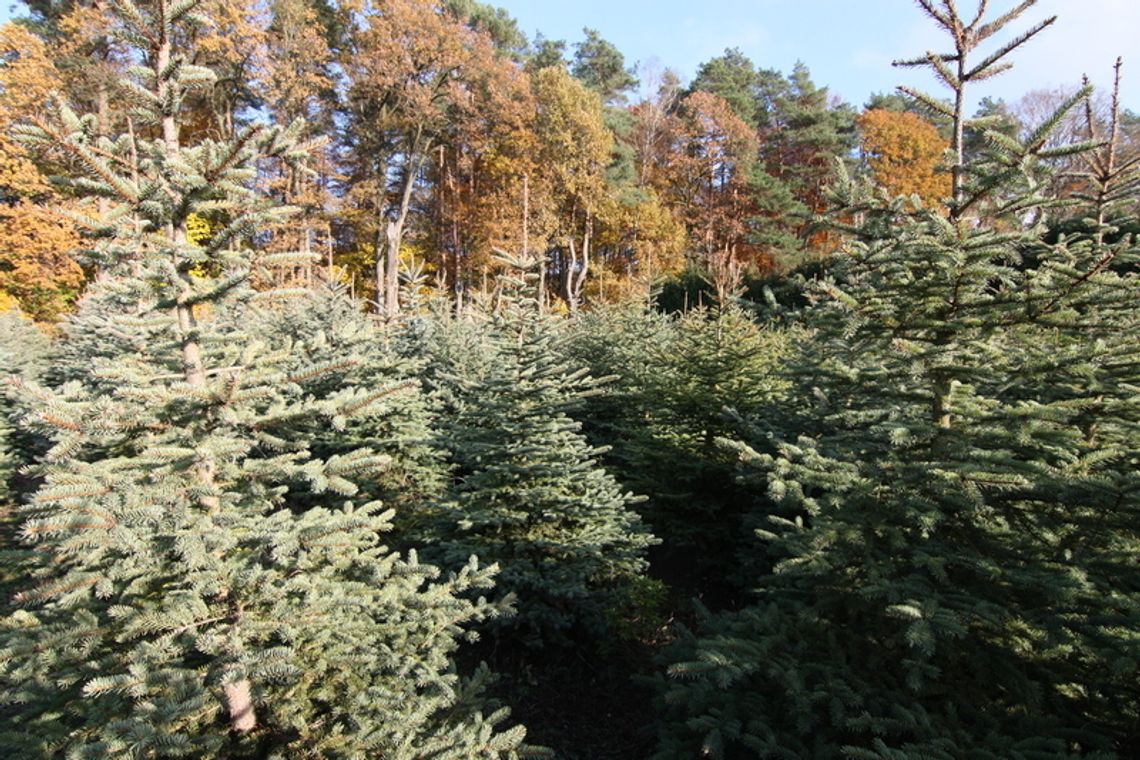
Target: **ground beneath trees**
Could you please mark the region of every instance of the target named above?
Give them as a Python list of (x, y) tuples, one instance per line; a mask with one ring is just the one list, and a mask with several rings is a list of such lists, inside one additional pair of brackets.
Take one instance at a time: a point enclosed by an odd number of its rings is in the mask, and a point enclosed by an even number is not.
[(528, 727), (528, 742), (550, 748), (560, 760), (633, 760), (650, 757), (656, 738), (652, 689), (636, 676), (652, 672), (655, 647), (649, 644), (631, 644), (609, 654), (588, 653), (578, 650), (564, 651), (537, 665), (505, 674), (496, 691), (505, 702), (512, 705), (512, 717)]

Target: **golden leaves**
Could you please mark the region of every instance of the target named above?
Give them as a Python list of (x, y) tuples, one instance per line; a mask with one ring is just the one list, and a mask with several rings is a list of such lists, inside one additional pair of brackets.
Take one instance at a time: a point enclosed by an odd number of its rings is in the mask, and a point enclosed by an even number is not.
[(949, 142), (940, 135), (933, 125), (914, 113), (872, 109), (862, 114), (858, 120), (862, 138), (862, 148), (877, 183), (893, 195), (918, 195), (926, 206), (937, 207), (951, 194), (951, 175), (940, 168)]

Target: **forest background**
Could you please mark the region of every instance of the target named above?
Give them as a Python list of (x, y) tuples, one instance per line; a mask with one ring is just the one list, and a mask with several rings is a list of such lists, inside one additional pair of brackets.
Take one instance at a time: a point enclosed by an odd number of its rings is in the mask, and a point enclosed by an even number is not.
[[(130, 756), (637, 757), (1131, 757), (1140, 742), (1135, 548), (1140, 520), (1136, 247), (1140, 118), (1129, 109), (1120, 60), (1099, 62), (1089, 79), (996, 99), (989, 78), (1056, 30), (1034, 2), (960, 16), (955, 2), (916, 4), (940, 51), (902, 62), (950, 91), (884, 90), (855, 108), (817, 84), (803, 61), (781, 70), (734, 47), (697, 64), (688, 82), (659, 63), (636, 67), (596, 29), (572, 41), (525, 35), (507, 10), (470, 0), (190, 2), (29, 2), (25, 19), (0, 27), (0, 291), (6, 385), (0, 441), (4, 593), (13, 600), (0, 639), (6, 744), (32, 756)], [(996, 673), (1001, 689), (986, 689), (976, 673)]]
[[(584, 299), (619, 300), (634, 291), (645, 293), (665, 275), (736, 268), (761, 277), (826, 252), (830, 244), (811, 237), (803, 220), (822, 209), (821, 190), (830, 177), (832, 156), (843, 155), (855, 171), (871, 174), (878, 160), (880, 181), (893, 191), (910, 192), (929, 183), (947, 124), (936, 138), (913, 118), (929, 119), (885, 87), (857, 109), (816, 84), (805, 62), (783, 71), (754, 62), (737, 47), (697, 64), (689, 84), (659, 61), (644, 63), (640, 75), (617, 47), (588, 28), (579, 40), (527, 39), (516, 20), (500, 8), (459, 6), (451, 25), (424, 26), (408, 8), (392, 29), (367, 30), (336, 20), (335, 8), (235, 7), (201, 44), (196, 61), (227, 70), (213, 97), (197, 106), (203, 134), (222, 134), (260, 119), (308, 119), (311, 133), (327, 140), (319, 176), (281, 197), (292, 203), (304, 195), (311, 216), (305, 244), (325, 251), (353, 292), (393, 313), (400, 268), (419, 261), (433, 285), (455, 294), (484, 287), (495, 276), (494, 250), (546, 249), (551, 307), (572, 310)], [(34, 319), (53, 320), (73, 303), (85, 278), (61, 251), (69, 244), (66, 229), (45, 220), (30, 186), (13, 192), (2, 225), (6, 251), (0, 289)], [(97, 109), (106, 130), (117, 129), (115, 50), (107, 48), (102, 66), (86, 66), (81, 48), (57, 57), (26, 84), (42, 91), (64, 84)], [(976, 104), (977, 114), (1000, 113), (1009, 118), (1009, 130), (1029, 132), (1078, 85), (1071, 79), (1004, 99), (985, 94)], [(69, 5), (28, 6), (41, 34), (70, 35), (71, 29), (47, 30), (71, 13)], [(571, 75), (566, 82), (538, 84), (533, 75), (553, 62)], [(12, 121), (35, 101), (8, 87)], [(908, 168), (910, 186), (883, 174), (915, 160), (926, 169)], [(400, 49), (420, 51), (401, 60), (402, 72), (380, 62)], [(909, 109), (911, 117), (874, 115), (859, 123), (861, 111)], [(1122, 105), (1126, 135), (1136, 131), (1126, 88)], [(1085, 42), (1065, 42), (1067, 60), (1091, 49)], [(395, 97), (402, 83), (416, 80), (418, 90)], [(1036, 54), (1057, 61), (1044, 43)], [(567, 164), (556, 177), (552, 157)], [(740, 277), (723, 272), (720, 287)], [(571, 133), (585, 137), (566, 150)], [(1104, 15), (1090, 10), (1080, 22)], [(451, 58), (435, 54), (453, 45)]]

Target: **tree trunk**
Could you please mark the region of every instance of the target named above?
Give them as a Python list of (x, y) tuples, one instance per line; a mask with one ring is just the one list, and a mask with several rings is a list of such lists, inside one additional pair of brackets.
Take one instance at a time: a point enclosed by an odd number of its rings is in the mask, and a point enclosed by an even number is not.
[(416, 180), (423, 165), (429, 146), (419, 144), (423, 132), (417, 134), (411, 144), (412, 148), (406, 160), (406, 167), (398, 206), (395, 210), (395, 214), (383, 214), (389, 220), (385, 229), (385, 246), (381, 257), (381, 247), (377, 247), (377, 258), (376, 267), (378, 294), (383, 293), (381, 304), (381, 313), (388, 319), (392, 319), (399, 315), (399, 257), (403, 234)]
[[(200, 346), (194, 305), (189, 300), (193, 290), (189, 273), (179, 273), (184, 288), (175, 309), (179, 329), (184, 378), (188, 385), (201, 388), (206, 385), (206, 375)], [(163, 23), (159, 24), (160, 35), (154, 46), (154, 66), (159, 102), (169, 102), (172, 83), (165, 76), (171, 60), (172, 44), (166, 33), (170, 26), (166, 22), (169, 12), (166, 0), (159, 0), (158, 12)], [(247, 732), (256, 727), (257, 722), (250, 696), (250, 683), (246, 678), (225, 686), (227, 704), (230, 709), (231, 726), (235, 731)], [(166, 157), (171, 160), (180, 154), (179, 127), (174, 113), (163, 114), (161, 125)], [(167, 236), (176, 249), (187, 242), (186, 218), (173, 218), (167, 226)], [(197, 476), (208, 495), (214, 488), (216, 464), (208, 459), (199, 463), (196, 469)], [(201, 506), (210, 511), (217, 510), (221, 504), (217, 496), (205, 495), (198, 498)]]
[(382, 212), (378, 220), (374, 241), (375, 257), (374, 265), (375, 301), (377, 313), (381, 314), (385, 313), (385, 262), (384, 253), (386, 249), (385, 227)]
[[(185, 302), (185, 297), (191, 295), (191, 282), (188, 274), (180, 274), (183, 284), (183, 298), (179, 299), (176, 311), (180, 334), (184, 374), (187, 383), (192, 386), (203, 386), (206, 382), (193, 305)], [(164, 33), (157, 45), (154, 66), (160, 101), (166, 102), (169, 97), (170, 82), (165, 77), (165, 72), (170, 62), (172, 45)], [(180, 152), (179, 128), (174, 114), (165, 114), (161, 122), (165, 151), (168, 158), (176, 158)], [(177, 246), (186, 243), (187, 235), (185, 219), (175, 219), (169, 224), (167, 232), (169, 239)], [(166, 14), (166, 2), (161, 2), (160, 12)]]
[(387, 228), (387, 246), (385, 254), (384, 289), (384, 316), (388, 319), (392, 319), (399, 315), (399, 255), (402, 239), (404, 218), (398, 218), (397, 220), (389, 222)]
[(934, 378), (932, 411), (935, 424), (940, 428), (949, 429), (952, 423), (951, 407), (952, 379), (940, 373), (936, 373)]
[(581, 301), (590, 264), (590, 251), (593, 223), (592, 214), (587, 212), (583, 235), (583, 240), (580, 259), (578, 256), (573, 238), (568, 238), (570, 254), (570, 262), (566, 268), (565, 279), (566, 284), (565, 293), (570, 314), (576, 314)]
[(230, 720), (231, 729), (239, 733), (246, 733), (256, 728), (256, 719), (252, 699), (250, 682), (245, 678), (225, 685), (224, 689)]

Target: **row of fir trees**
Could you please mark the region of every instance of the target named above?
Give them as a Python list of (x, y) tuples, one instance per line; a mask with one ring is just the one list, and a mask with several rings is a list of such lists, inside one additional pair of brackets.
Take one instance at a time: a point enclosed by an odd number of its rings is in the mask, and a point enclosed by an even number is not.
[(1055, 21), (1023, 25), (1033, 0), (993, 13), (984, 0), (965, 16), (953, 0), (917, 0), (948, 48), (899, 64), (929, 68), (949, 96), (914, 90), (874, 97), (862, 113), (831, 103), (800, 65), (788, 76), (758, 68), (736, 49), (705, 63), (688, 89), (664, 72), (651, 96), (629, 105), (634, 79), (617, 49), (589, 29), (569, 61), (562, 41), (524, 39), (507, 13), (475, 2), (130, 0), (61, 4), (34, 1), (30, 20), (0, 30), (0, 238), (0, 368), (0, 751), (27, 758), (617, 758), (1122, 759), (1140, 754), (1140, 222), (1140, 151), (1117, 85), (1101, 96), (1086, 81), (1028, 125), (997, 100), (966, 114), (977, 88)]

